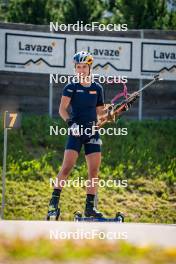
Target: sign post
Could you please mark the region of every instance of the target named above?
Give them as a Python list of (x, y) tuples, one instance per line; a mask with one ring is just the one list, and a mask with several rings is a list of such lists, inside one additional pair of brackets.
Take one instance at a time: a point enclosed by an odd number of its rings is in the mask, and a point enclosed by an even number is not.
[[(143, 104), (142, 91), (141, 91), (139, 99), (138, 114), (138, 120), (141, 121), (142, 120), (142, 116)], [(141, 77), (139, 80), (139, 91), (143, 86), (143, 80)], [(145, 38), (144, 37), (144, 31), (142, 30), (141, 29), (140, 34), (141, 39)], [(142, 57), (142, 54), (141, 55)]]
[(50, 79), (49, 82), (49, 115), (52, 119), (53, 113), (53, 83), (50, 83)]
[(1, 214), (1, 219), (5, 218), (4, 217), (5, 200), (5, 181), (6, 171), (6, 167), (7, 151), (7, 132), (8, 128), (4, 128), (4, 146), (3, 161), (3, 165), (2, 180), (2, 199)]
[(21, 122), (20, 114), (18, 113), (14, 113), (6, 111), (5, 110), (3, 118), (4, 120), (3, 124), (4, 132), (4, 145), (3, 162), (2, 180), (2, 198), (1, 211), (0, 218), (3, 219), (4, 219), (5, 200), (5, 188), (6, 172), (7, 154), (7, 143), (8, 133), (8, 129), (15, 128), (19, 128), (21, 123), (20, 120)]

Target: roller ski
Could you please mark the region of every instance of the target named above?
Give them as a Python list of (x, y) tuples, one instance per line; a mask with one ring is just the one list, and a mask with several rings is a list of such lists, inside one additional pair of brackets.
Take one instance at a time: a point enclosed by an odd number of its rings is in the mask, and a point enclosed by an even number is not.
[(84, 213), (84, 215), (82, 215), (82, 213), (78, 211), (74, 213), (74, 221), (79, 222), (124, 222), (124, 215), (122, 213), (118, 212), (114, 218), (108, 218), (104, 217), (102, 213), (98, 211), (96, 207), (95, 206), (95, 201), (92, 199), (87, 199), (86, 201), (86, 205)]
[(76, 211), (74, 214), (74, 221), (79, 222), (116, 222), (120, 223), (124, 222), (124, 215), (122, 213), (118, 212), (114, 218), (107, 218), (103, 216), (100, 217), (96, 216), (91, 216), (87, 217), (84, 213), (84, 216), (80, 211)]

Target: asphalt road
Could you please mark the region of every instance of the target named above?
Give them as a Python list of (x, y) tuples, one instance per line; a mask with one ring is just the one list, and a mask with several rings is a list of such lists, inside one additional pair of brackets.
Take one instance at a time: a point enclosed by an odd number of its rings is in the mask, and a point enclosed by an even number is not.
[(11, 237), (19, 236), (25, 239), (31, 239), (43, 236), (44, 237), (50, 239), (56, 240), (69, 239), (106, 239), (110, 241), (123, 240), (139, 245), (159, 245), (165, 247), (176, 246), (176, 225), (158, 224), (127, 223), (95, 223), (80, 222), (48, 221), (8, 221), (0, 220), (0, 235), (3, 234), (10, 238)]

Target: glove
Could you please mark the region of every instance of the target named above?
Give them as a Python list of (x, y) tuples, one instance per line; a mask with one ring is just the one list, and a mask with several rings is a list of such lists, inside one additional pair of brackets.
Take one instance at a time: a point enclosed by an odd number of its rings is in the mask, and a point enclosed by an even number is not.
[(66, 120), (67, 125), (70, 127), (71, 127), (74, 122), (72, 122), (74, 121), (70, 118)]
[(70, 128), (70, 130), (73, 136), (80, 136), (79, 127), (79, 125), (75, 123), (73, 123)]
[(67, 119), (66, 121), (67, 125), (68, 123), (69, 129), (70, 130), (72, 135), (75, 136), (80, 136), (79, 127), (79, 125), (71, 119)]

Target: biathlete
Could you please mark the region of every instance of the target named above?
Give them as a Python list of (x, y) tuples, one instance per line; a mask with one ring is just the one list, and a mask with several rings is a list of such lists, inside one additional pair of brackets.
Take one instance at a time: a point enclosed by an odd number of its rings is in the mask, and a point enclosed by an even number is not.
[[(101, 85), (92, 81), (91, 76), (93, 59), (92, 54), (82, 51), (75, 54), (73, 59), (75, 66), (76, 75), (81, 76), (80, 81), (67, 84), (64, 88), (59, 109), (59, 113), (62, 118), (68, 125), (72, 133), (68, 137), (67, 143), (65, 148), (63, 161), (61, 169), (57, 176), (58, 184), (54, 188), (50, 202), (47, 216), (47, 220), (55, 218), (58, 219), (60, 213), (59, 202), (62, 189), (62, 182), (66, 181), (71, 171), (77, 160), (82, 146), (84, 146), (85, 156), (88, 169), (88, 176), (90, 183), (95, 182), (85, 189), (87, 194), (84, 215), (87, 217), (91, 217), (100, 218), (104, 215), (95, 208), (95, 202), (98, 186), (98, 181), (94, 179), (99, 177), (98, 176), (101, 160), (101, 140), (98, 131), (88, 135), (79, 133), (81, 127), (90, 129), (97, 122), (98, 116), (103, 116), (104, 112), (104, 102), (103, 89)], [(69, 106), (71, 106), (71, 116), (68, 112)]]

